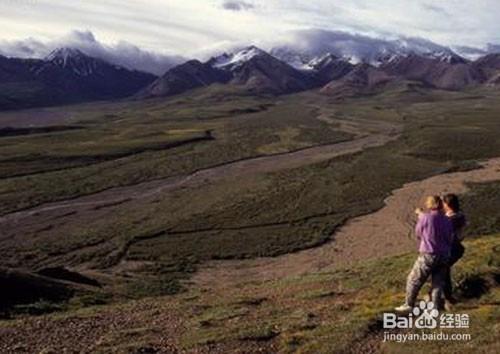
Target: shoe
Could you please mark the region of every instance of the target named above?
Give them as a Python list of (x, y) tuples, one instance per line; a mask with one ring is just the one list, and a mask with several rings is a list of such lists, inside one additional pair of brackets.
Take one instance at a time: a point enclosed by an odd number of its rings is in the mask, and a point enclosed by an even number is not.
[(410, 305), (404, 304), (395, 308), (395, 311), (404, 313), (408, 312), (410, 312), (412, 311), (412, 307), (408, 306)]

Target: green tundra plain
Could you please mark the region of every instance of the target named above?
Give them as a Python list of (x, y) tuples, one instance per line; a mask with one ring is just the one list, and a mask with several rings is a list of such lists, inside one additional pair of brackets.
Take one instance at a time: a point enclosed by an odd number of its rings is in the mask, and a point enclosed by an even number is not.
[[(334, 239), (335, 231), (352, 218), (379, 210), (390, 193), (407, 183), (442, 174), (479, 168), (482, 161), (500, 157), (500, 91), (488, 88), (461, 92), (430, 90), (404, 82), (378, 95), (338, 100), (313, 92), (281, 96), (259, 96), (215, 86), (167, 99), (91, 103), (0, 114), (0, 240), (1, 287), (24, 283), (36, 290), (34, 297), (2, 296), (0, 328), (19, 327), (33, 329), (39, 316), (52, 325), (63, 327), (67, 321), (89, 321), (105, 313), (112, 317), (125, 312), (135, 313), (133, 328), (119, 325), (92, 348), (97, 352), (134, 352), (159, 345), (161, 328), (148, 322), (157, 310), (175, 314), (180, 327), (166, 329), (179, 351), (224, 352), (244, 348), (248, 351), (325, 353), (370, 351), (406, 352), (410, 347), (395, 343), (381, 344), (380, 314), (401, 302), (406, 274), (415, 254), (364, 261), (353, 267), (270, 281), (204, 291), (189, 281), (208, 261), (273, 257), (321, 245)], [(500, 181), (471, 185), (462, 202), (469, 218), (467, 256), (457, 267), (456, 284), (461, 301), (456, 310), (470, 310), (472, 320), (483, 324), (471, 330), (475, 352), (498, 352), (499, 284)], [(330, 158), (326, 157), (310, 163), (282, 158), (312, 148), (352, 142), (372, 134), (386, 135), (387, 141)], [(80, 211), (73, 203), (68, 213), (44, 219), (48, 207), (96, 197), (101, 192), (121, 199)], [(146, 196), (147, 186), (189, 178), (169, 189)], [(244, 165), (224, 175), (224, 168), (238, 162), (268, 157), (261, 165)], [(51, 338), (45, 343), (28, 348), (60, 350), (59, 344)], [(427, 352), (440, 352), (445, 346), (420, 343)], [(472, 348), (453, 343), (453, 352), (466, 352)], [(390, 126), (395, 130), (382, 133), (376, 129)], [(120, 195), (121, 190), (141, 196)], [(80, 350), (89, 350), (83, 339)], [(1, 346), (16, 337), (0, 341)]]

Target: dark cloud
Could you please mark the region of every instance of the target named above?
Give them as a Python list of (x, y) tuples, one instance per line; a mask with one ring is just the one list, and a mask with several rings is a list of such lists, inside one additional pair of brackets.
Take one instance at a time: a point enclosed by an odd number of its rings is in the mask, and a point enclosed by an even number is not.
[(380, 54), (389, 55), (402, 52), (413, 52), (421, 54), (432, 52), (450, 52), (449, 48), (435, 43), (425, 39), (416, 37), (399, 37), (396, 39), (389, 39), (379, 38), (342, 31), (314, 30), (303, 30), (296, 32), (289, 47), (299, 49), (307, 52), (314, 56), (325, 54), (329, 52), (337, 56), (344, 57), (349, 57), (355, 60), (376, 61)]
[(428, 10), (428, 11), (436, 13), (436, 14), (449, 16), (449, 12), (444, 8), (440, 6), (433, 4), (423, 4), (424, 9)]
[(76, 48), (90, 56), (103, 59), (111, 63), (119, 65), (127, 68), (149, 72), (158, 75), (162, 74), (171, 67), (181, 62), (183, 59), (177, 56), (169, 56), (144, 50), (134, 45), (124, 41), (111, 45), (104, 44), (98, 41), (91, 31), (80, 31), (76, 30), (61, 38), (48, 42), (43, 42), (30, 38), (25, 40), (11, 41), (0, 41), (0, 54), (11, 57), (32, 58), (43, 58), (56, 48), (65, 47)]
[(237, 0), (228, 0), (223, 2), (222, 7), (227, 10), (234, 11), (240, 11), (253, 9), (255, 6), (249, 2)]

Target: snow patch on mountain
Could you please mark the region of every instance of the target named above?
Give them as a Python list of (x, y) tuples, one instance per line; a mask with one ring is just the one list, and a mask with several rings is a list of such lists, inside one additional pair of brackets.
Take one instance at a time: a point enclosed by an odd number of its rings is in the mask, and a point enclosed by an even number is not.
[[(393, 60), (398, 57), (404, 57), (411, 54), (415, 54), (451, 63), (464, 61), (461, 57), (448, 47), (440, 45), (426, 39), (409, 37), (393, 39), (385, 39), (338, 31), (315, 30), (297, 31), (294, 37), (289, 43), (276, 46), (271, 50), (271, 54), (297, 68), (302, 68), (311, 60), (330, 53), (355, 65), (361, 63), (367, 63), (374, 66), (379, 66), (388, 60)], [(302, 58), (310, 59), (304, 62)]]
[(325, 66), (328, 65), (338, 59), (337, 57), (330, 53), (327, 53), (323, 55), (312, 59), (307, 65), (307, 67), (313, 70), (316, 69), (321, 66)]
[[(75, 48), (63, 47), (65, 48), (58, 48), (53, 51), (44, 59), (47, 63), (72, 70), (76, 75), (81, 76), (89, 76), (93, 74), (97, 68), (99, 64), (97, 59), (89, 57), (79, 50)], [(120, 66), (114, 66), (118, 69), (122, 69)]]
[(142, 49), (135, 45), (125, 41), (120, 41), (111, 44), (102, 42), (97, 39), (91, 31), (83, 31), (75, 30), (59, 38), (49, 41), (42, 41), (31, 38), (20, 40), (4, 40), (0, 39), (0, 55), (4, 55), (12, 58), (28, 58), (41, 59), (45, 58), (57, 48), (63, 48), (67, 47), (77, 49), (91, 57), (100, 59), (120, 66), (124, 68), (152, 73), (156, 75), (162, 75), (169, 69), (185, 61), (183, 57), (175, 55), (169, 55)]
[(83, 53), (77, 49), (65, 47), (63, 48), (58, 48), (51, 52), (45, 59), (46, 61), (50, 61), (60, 64), (58, 65), (66, 66), (68, 63), (70, 59), (75, 58), (82, 57)]
[(294, 49), (284, 46), (282, 47), (278, 47), (271, 49), (270, 54), (275, 57), (287, 63), (296, 69), (301, 70), (311, 70), (310, 64), (311, 60), (318, 59), (313, 55), (311, 55), (305, 52), (300, 52)]
[(241, 49), (235, 53), (229, 54), (225, 53), (217, 57), (213, 58), (211, 62), (213, 67), (221, 69), (227, 69), (231, 70), (249, 61), (253, 58), (257, 56), (261, 56), (266, 54), (264, 51), (254, 46), (249, 47)]

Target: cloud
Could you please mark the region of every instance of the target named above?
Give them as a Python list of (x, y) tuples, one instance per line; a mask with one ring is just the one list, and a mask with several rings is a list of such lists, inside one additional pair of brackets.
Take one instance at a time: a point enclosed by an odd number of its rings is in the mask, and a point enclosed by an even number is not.
[(422, 5), (424, 9), (434, 13), (438, 15), (444, 15), (449, 16), (449, 12), (444, 8), (440, 6), (433, 4), (427, 4), (425, 3)]
[(4, 40), (0, 40), (0, 55), (12, 57), (27, 58), (40, 58), (40, 53), (46, 53), (47, 49), (45, 44), (33, 38), (28, 38), (24, 40), (14, 40), (10, 41)]
[(0, 41), (0, 54), (7, 56), (25, 58), (42, 58), (46, 56), (53, 50), (57, 48), (66, 47), (77, 48), (86, 54), (127, 68), (149, 72), (158, 75), (162, 74), (171, 67), (181, 62), (183, 59), (177, 56), (169, 56), (141, 49), (137, 46), (125, 41), (120, 41), (110, 45), (99, 42), (91, 31), (74, 30), (58, 39), (45, 42), (31, 38), (23, 40)]
[(339, 57), (348, 57), (355, 61), (363, 61), (374, 62), (378, 60), (380, 55), (389, 55), (402, 52), (411, 53), (426, 54), (432, 52), (450, 52), (449, 48), (425, 39), (416, 37), (402, 37), (388, 39), (379, 37), (363, 35), (342, 31), (313, 30), (305, 30), (295, 31), (293, 35), (288, 42), (277, 47), (273, 51), (280, 50), (286, 52), (289, 50), (308, 53), (312, 56), (319, 56), (327, 53), (331, 53)]
[[(134, 43), (142, 49), (167, 55), (176, 54), (186, 57), (193, 57), (221, 43), (240, 43), (257, 44), (275, 39), (290, 38), (294, 31), (319, 29), (333, 31), (342, 31), (383, 38), (414, 37), (424, 38), (443, 45), (458, 45), (476, 47), (485, 47), (487, 43), (500, 43), (500, 25), (497, 15), (500, 11), (500, 2), (496, 0), (444, 0), (440, 1), (424, 0), (405, 1), (383, 0), (305, 0), (147, 0), (147, 7), (144, 0), (96, 0), (74, 1), (37, 0), (24, 2), (24, 6), (19, 6), (19, 1), (0, 1), (0, 12), (2, 16), (2, 30), (0, 37), (6, 40), (13, 41), (36, 35), (35, 40), (52, 41), (76, 28), (89, 30), (99, 36), (99, 42), (106, 46), (114, 46), (124, 40), (128, 43)], [(32, 50), (30, 45), (24, 51)]]
[(463, 57), (464, 57), (471, 60), (475, 60), (489, 53), (486, 49), (466, 46), (452, 46), (452, 48), (455, 52)]
[(240, 11), (253, 9), (255, 6), (249, 2), (237, 0), (228, 0), (223, 2), (222, 6), (225, 10), (236, 11)]

